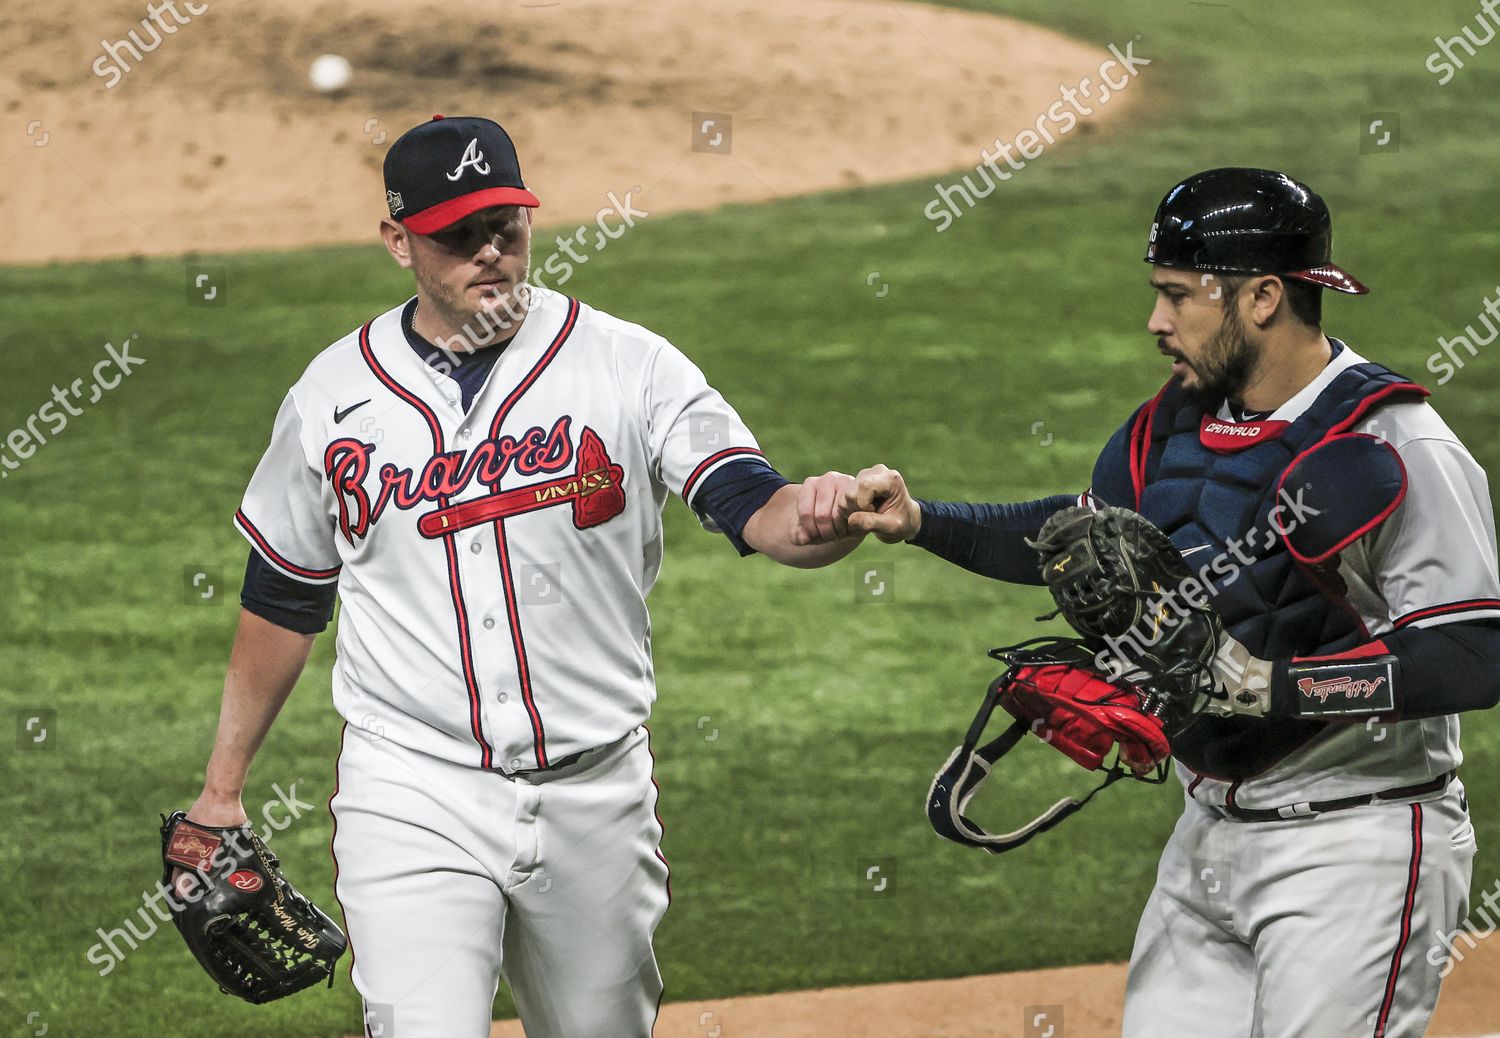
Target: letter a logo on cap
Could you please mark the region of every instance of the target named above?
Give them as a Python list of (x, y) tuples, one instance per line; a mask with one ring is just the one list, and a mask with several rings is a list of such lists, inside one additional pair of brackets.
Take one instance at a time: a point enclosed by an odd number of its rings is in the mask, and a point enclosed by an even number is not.
[(446, 174), (446, 178), (450, 181), (457, 181), (462, 175), (466, 167), (470, 167), (480, 174), (485, 175), (490, 173), (491, 169), (478, 147), (477, 137), (470, 140), (459, 163), (452, 172)]

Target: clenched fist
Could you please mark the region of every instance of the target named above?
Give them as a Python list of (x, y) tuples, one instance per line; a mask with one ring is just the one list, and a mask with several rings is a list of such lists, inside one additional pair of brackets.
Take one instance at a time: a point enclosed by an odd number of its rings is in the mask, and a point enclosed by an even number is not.
[(921, 509), (911, 496), (900, 473), (881, 463), (859, 472), (841, 504), (849, 530), (873, 533), (884, 543), (893, 543), (908, 540), (917, 535), (921, 525)]
[(850, 534), (846, 521), (849, 512), (842, 505), (853, 494), (854, 478), (844, 473), (830, 471), (821, 476), (809, 477), (797, 489), (796, 511), (797, 523), (791, 534), (791, 544), (798, 546), (834, 543)]

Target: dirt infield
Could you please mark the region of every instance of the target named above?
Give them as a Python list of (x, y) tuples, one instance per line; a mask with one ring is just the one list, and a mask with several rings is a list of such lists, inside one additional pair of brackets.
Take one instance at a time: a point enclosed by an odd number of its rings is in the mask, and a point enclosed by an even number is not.
[[(1047, 1019), (1069, 1038), (1112, 1038), (1120, 1034), (1120, 1013), (1125, 987), (1124, 964), (1107, 964), (956, 979), (880, 985), (664, 1005), (654, 1038), (740, 1038), (820, 1038), (832, 1034), (845, 1038), (971, 1038), (975, 1036), (1031, 1034), (1027, 1007), (1062, 1007)], [(1500, 984), (1500, 943), (1481, 943), (1458, 965), (1446, 983), (1430, 1032), (1433, 1038), (1500, 1038), (1500, 1005), (1494, 995)], [(521, 1026), (514, 1021), (495, 1024), (491, 1038), (524, 1038)]]
[[(980, 150), (1035, 123), (1066, 85), (1096, 74), (1109, 53), (1021, 22), (923, 5), (872, 0), (715, 0), (711, 16), (687, 0), (631, 5), (582, 0), (495, 5), (469, 0), (420, 5), (394, 0), (310, 4), (292, 0), (211, 0), (205, 13), (165, 33), (142, 25), (144, 1), (60, 0), (0, 15), (0, 42), (8, 59), (0, 71), (0, 209), (11, 232), (4, 262), (232, 251), (328, 242), (371, 241), (384, 210), (379, 164), (393, 136), (436, 112), (495, 116), (514, 134), (545, 225), (577, 225), (634, 188), (634, 205), (653, 214), (945, 172), (978, 165)], [(318, 94), (306, 76), (311, 59), (324, 52), (340, 53), (354, 65), (351, 85), (339, 94)], [(1080, 122), (1073, 138), (1092, 133), (1135, 99), (1134, 86)], [(694, 112), (731, 115), (712, 128), (692, 151)], [(148, 50), (136, 58), (121, 44), (131, 31)]]

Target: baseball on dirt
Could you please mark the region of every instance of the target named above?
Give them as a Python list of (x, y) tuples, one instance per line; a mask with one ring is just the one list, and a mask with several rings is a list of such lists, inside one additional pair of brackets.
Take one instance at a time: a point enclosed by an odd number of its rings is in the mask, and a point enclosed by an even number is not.
[(313, 61), (309, 69), (309, 78), (315, 89), (327, 93), (340, 90), (347, 86), (352, 77), (352, 67), (347, 59), (338, 54), (322, 54)]

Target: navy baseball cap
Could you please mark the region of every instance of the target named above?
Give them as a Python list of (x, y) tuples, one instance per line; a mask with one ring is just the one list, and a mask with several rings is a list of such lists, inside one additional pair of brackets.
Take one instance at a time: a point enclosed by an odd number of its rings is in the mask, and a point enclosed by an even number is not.
[(407, 131), (388, 149), (383, 167), (387, 204), (391, 217), (418, 234), (431, 234), (489, 206), (516, 205), (535, 208), (541, 203), (523, 184), (516, 150), (507, 132), (497, 123), (486, 118), (438, 116)]

